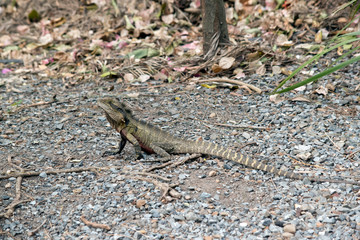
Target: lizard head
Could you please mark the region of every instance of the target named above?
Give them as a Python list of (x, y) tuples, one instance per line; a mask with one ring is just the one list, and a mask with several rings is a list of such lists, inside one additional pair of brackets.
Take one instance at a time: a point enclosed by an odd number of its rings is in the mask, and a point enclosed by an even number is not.
[(98, 104), (105, 112), (107, 118), (111, 125), (117, 125), (123, 123), (125, 124), (128, 120), (129, 117), (131, 117), (131, 111), (126, 105), (115, 98), (106, 97), (108, 98), (104, 98), (98, 99)]

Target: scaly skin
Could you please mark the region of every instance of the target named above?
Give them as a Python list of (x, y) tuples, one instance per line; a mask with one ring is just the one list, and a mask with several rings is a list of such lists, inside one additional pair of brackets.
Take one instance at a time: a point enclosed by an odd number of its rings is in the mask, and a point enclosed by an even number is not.
[[(283, 176), (292, 179), (304, 180), (305, 176), (297, 174), (293, 172), (280, 170), (252, 159), (250, 157), (213, 143), (202, 141), (192, 141), (173, 136), (164, 131), (145, 122), (136, 119), (129, 108), (123, 103), (114, 98), (103, 98), (98, 100), (98, 104), (104, 111), (107, 119), (113, 128), (121, 134), (121, 140), (119, 144), (119, 151), (116, 153), (121, 153), (127, 141), (134, 145), (137, 157), (140, 158), (142, 155), (141, 150), (142, 150), (150, 154), (155, 153), (165, 158), (169, 158), (170, 154), (193, 153), (197, 153), (206, 154), (219, 157), (233, 161), (252, 168), (261, 170), (272, 173), (279, 176)], [(307, 177), (310, 181), (319, 182), (348, 183), (346, 184), (360, 185), (360, 182), (319, 178), (315, 177)]]

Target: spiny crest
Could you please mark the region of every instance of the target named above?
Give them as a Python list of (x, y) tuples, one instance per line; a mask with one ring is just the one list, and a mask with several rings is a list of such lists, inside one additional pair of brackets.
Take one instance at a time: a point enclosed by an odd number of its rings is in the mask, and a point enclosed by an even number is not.
[(132, 115), (132, 110), (124, 103), (118, 101), (118, 102), (121, 106), (121, 107), (125, 112), (126, 113), (130, 115)]

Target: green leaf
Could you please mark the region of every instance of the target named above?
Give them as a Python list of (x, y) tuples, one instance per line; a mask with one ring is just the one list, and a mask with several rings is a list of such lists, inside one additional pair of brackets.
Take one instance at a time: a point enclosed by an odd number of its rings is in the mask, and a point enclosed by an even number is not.
[(278, 89), (282, 87), (285, 83), (293, 77), (305, 67), (309, 65), (311, 63), (318, 60), (320, 57), (333, 50), (339, 47), (350, 43), (356, 41), (358, 41), (358, 39), (351, 39), (344, 41), (337, 44), (324, 50), (307, 61), (299, 67), (291, 74), (280, 83), (274, 90), (271, 94), (275, 94)]
[(117, 73), (112, 71), (107, 71), (109, 72), (105, 72), (102, 74), (101, 75), (102, 78), (108, 77), (112, 77), (117, 76)]
[(16, 106), (20, 105), (23, 101), (24, 100), (19, 100), (11, 104), (11, 106)]
[(131, 30), (135, 29), (135, 28), (130, 21), (127, 15), (124, 16), (126, 23), (126, 28), (127, 30)]
[(37, 11), (33, 9), (28, 15), (28, 18), (30, 22), (39, 22), (41, 20), (41, 16), (40, 15)]
[(297, 88), (305, 85), (309, 83), (317, 80), (322, 77), (330, 74), (353, 63), (359, 61), (360, 61), (360, 56), (353, 58), (335, 66), (324, 71), (320, 73), (305, 80), (295, 84), (289, 87), (271, 94), (278, 94), (290, 91)]
[(207, 88), (212, 89), (218, 87), (215, 85), (201, 84), (201, 86)]
[(151, 57), (158, 56), (160, 52), (158, 50), (150, 48), (141, 48), (143, 49), (138, 49), (126, 55), (126, 56), (130, 58), (130, 57), (134, 56), (135, 59), (138, 59), (147, 57)]
[(15, 50), (19, 50), (20, 48), (18, 46), (10, 45), (5, 47), (4, 48), (4, 52), (12, 51)]

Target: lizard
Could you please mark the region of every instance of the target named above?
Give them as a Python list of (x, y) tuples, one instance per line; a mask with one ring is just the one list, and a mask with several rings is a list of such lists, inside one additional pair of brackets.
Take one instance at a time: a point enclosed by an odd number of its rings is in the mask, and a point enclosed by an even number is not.
[(313, 182), (322, 182), (343, 183), (355, 185), (360, 185), (360, 182), (334, 179), (328, 179), (303, 175), (290, 171), (281, 170), (253, 159), (246, 155), (237, 152), (214, 143), (200, 140), (189, 140), (179, 137), (174, 136), (161, 129), (146, 122), (135, 118), (131, 110), (127, 105), (112, 97), (107, 97), (98, 99), (98, 104), (105, 113), (106, 117), (112, 128), (121, 134), (121, 140), (119, 143), (119, 150), (113, 154), (120, 154), (124, 148), (126, 143), (129, 142), (133, 145), (138, 159), (142, 158), (142, 151), (151, 154), (157, 154), (168, 160), (172, 154), (197, 153), (215, 156), (235, 162), (251, 168), (260, 170), (291, 179), (300, 180), (308, 179)]

